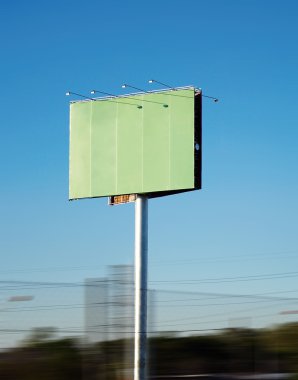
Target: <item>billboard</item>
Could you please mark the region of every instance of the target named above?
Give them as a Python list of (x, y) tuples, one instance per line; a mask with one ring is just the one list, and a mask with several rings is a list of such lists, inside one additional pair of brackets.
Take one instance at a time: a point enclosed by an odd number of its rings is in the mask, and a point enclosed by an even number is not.
[(71, 102), (70, 107), (70, 141), (69, 200), (131, 194), (146, 194), (150, 197), (162, 196), (201, 188), (201, 160), (202, 156), (201, 141), (202, 98), (201, 92), (192, 87), (186, 87), (171, 90), (131, 94), (123, 96)]

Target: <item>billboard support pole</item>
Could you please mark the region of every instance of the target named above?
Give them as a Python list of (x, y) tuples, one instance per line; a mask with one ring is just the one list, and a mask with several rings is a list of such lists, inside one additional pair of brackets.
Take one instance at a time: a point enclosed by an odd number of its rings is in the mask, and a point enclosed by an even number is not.
[(135, 203), (135, 322), (134, 345), (134, 380), (146, 380), (146, 352), (147, 330), (147, 284), (148, 262), (148, 198), (143, 195), (137, 195)]

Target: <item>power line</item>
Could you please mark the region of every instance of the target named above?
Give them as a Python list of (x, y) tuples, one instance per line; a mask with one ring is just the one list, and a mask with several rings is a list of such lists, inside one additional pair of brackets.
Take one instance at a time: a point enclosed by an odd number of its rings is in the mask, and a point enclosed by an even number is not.
[[(292, 250), (278, 251), (268, 252), (250, 253), (238, 255), (232, 255), (218, 256), (210, 257), (210, 255), (201, 257), (201, 255), (199, 259), (192, 259), (166, 260), (151, 260), (151, 265), (176, 265), (208, 261), (213, 262), (220, 261), (230, 261), (246, 259), (250, 259), (254, 260), (259, 259), (266, 259), (269, 257), (275, 259), (283, 259), (286, 257), (297, 257), (298, 249)], [(75, 271), (88, 270), (96, 270), (103, 269), (103, 267), (96, 264), (97, 265), (83, 266), (75, 266), (53, 267), (46, 267), (26, 269), (22, 269), (0, 270), (0, 273), (23, 273), (46, 272)], [(290, 256), (284, 256), (290, 254)]]
[(212, 278), (184, 280), (160, 280), (150, 281), (150, 283), (168, 283), (182, 284), (205, 283), (216, 283), (229, 282), (248, 281), (278, 279), (284, 278), (297, 277), (298, 276), (298, 272), (284, 272), (282, 273), (275, 273), (259, 275), (241, 276), (232, 277)]
[[(297, 257), (298, 249), (294, 249), (296, 250), (282, 251), (270, 252), (252, 253), (237, 255), (232, 255), (218, 256), (210, 257), (210, 255), (201, 257), (201, 255), (199, 259), (194, 259), (162, 260), (155, 260), (150, 262), (154, 265), (159, 265), (163, 264), (167, 265), (189, 263), (200, 262), (215, 262), (219, 261), (220, 262), (233, 261), (236, 259), (250, 259), (254, 260), (259, 259), (268, 259), (268, 257), (273, 258), (283, 259), (286, 257)], [(284, 256), (287, 254), (293, 254), (290, 256)]]

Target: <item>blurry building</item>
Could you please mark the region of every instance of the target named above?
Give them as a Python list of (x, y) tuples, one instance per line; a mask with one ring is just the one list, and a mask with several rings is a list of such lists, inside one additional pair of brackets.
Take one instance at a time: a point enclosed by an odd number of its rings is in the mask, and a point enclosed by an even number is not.
[(109, 267), (109, 274), (108, 278), (94, 278), (86, 279), (85, 284), (85, 331), (88, 342), (98, 342), (108, 340), (132, 339), (134, 327), (134, 273), (133, 266), (125, 265), (118, 265)]
[[(131, 379), (133, 374), (133, 347), (134, 325), (134, 266), (124, 265), (109, 266), (108, 278), (102, 279), (87, 279), (85, 282), (85, 325), (86, 339), (88, 343), (92, 343), (108, 341), (114, 341), (113, 349), (118, 359), (117, 369), (117, 377), (120, 379)], [(110, 361), (108, 353), (103, 353), (107, 362)]]
[(125, 265), (117, 265), (109, 267), (109, 295), (110, 303), (109, 312), (109, 317), (110, 339), (116, 340), (121, 339), (133, 339), (134, 323), (134, 270), (133, 266)]
[(85, 280), (85, 334), (87, 342), (92, 343), (108, 340), (108, 324), (109, 294), (109, 283), (107, 279), (94, 278), (90, 278)]

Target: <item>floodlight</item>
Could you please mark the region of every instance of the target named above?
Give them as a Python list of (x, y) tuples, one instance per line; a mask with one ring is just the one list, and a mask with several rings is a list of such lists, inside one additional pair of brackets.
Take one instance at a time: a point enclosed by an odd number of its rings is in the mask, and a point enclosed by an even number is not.
[(134, 86), (128, 84), (124, 84), (120, 87), (124, 88), (128, 88), (127, 87), (140, 91), (146, 93), (150, 93), (147, 91)]
[(218, 102), (219, 100), (220, 99), (211, 96), (203, 95), (201, 96), (211, 99), (215, 102)]
[[(147, 91), (131, 85), (127, 84), (124, 84), (120, 87), (124, 88), (128, 88), (126, 87), (132, 88), (137, 90), (148, 94), (152, 94), (152, 93)], [(146, 100), (142, 99), (142, 101), (147, 102), (153, 103), (162, 104), (163, 107), (167, 108), (168, 106), (168, 104), (165, 104), (158, 102), (150, 100)]]
[(67, 91), (65, 95), (67, 96), (74, 95), (90, 100), (94, 101), (96, 99), (92, 98), (91, 98), (81, 94), (69, 91)]
[(154, 82), (166, 87), (171, 89), (174, 90), (176, 90), (172, 87), (174, 86), (171, 86), (156, 80), (154, 79), (152, 79), (147, 82), (151, 84)]
[[(96, 90), (92, 90), (91, 93), (92, 94), (98, 93), (109, 96), (115, 98), (119, 97), (119, 96), (109, 93), (104, 92), (102, 91)], [(137, 108), (142, 109), (142, 106), (138, 104), (134, 104), (126, 102), (118, 102), (116, 103), (127, 104), (137, 106)], [(136, 100), (135, 98), (131, 97), (125, 96), (125, 98)], [(110, 100), (113, 101), (115, 100)]]

